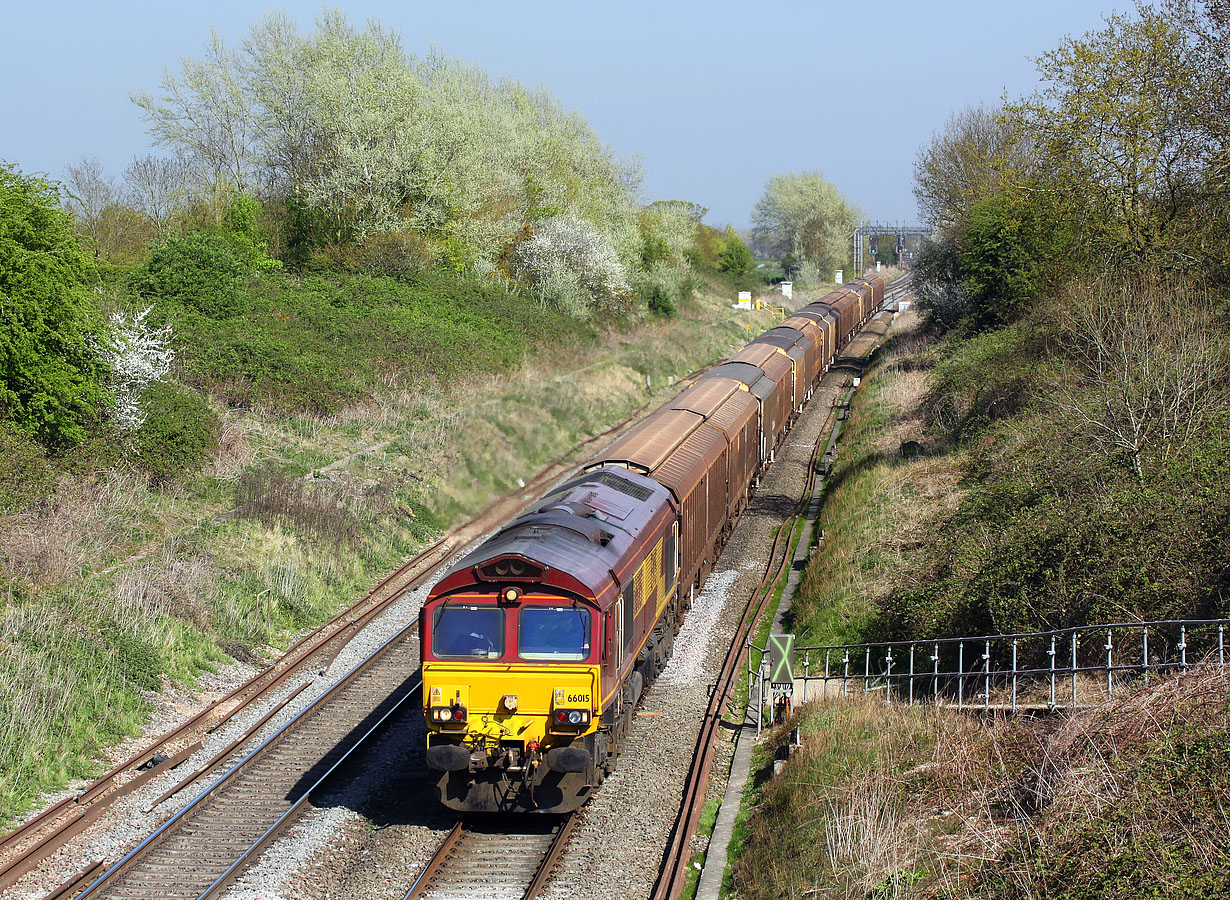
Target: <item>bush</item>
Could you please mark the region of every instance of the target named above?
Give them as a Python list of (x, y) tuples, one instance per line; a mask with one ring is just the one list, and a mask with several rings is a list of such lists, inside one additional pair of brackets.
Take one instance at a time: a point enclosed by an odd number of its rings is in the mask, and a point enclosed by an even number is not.
[(104, 369), (88, 337), (99, 325), (92, 292), (84, 284), (90, 269), (73, 232), (71, 217), (61, 207), (57, 189), (38, 178), (28, 178), (0, 163), (0, 421), (9, 421), (50, 449), (64, 449), (83, 439), (106, 395), (101, 383)]
[(722, 271), (734, 275), (742, 275), (751, 271), (755, 266), (755, 260), (753, 254), (732, 227), (728, 225), (723, 240), (723, 245), (719, 254), (717, 267)]
[(649, 309), (652, 313), (668, 318), (673, 317), (677, 311), (677, 307), (667, 288), (660, 284), (652, 284), (646, 301)]
[(270, 258), (268, 251), (268, 242), (261, 233), (258, 221), (263, 218), (263, 209), (258, 199), (246, 194), (239, 194), (232, 199), (224, 218), (224, 236), (238, 258), (244, 261), (255, 271), (266, 272), (282, 268), (280, 260)]
[(147, 389), (144, 399), (147, 419), (134, 436), (134, 448), (142, 465), (158, 482), (168, 482), (181, 473), (200, 467), (215, 444), (219, 419), (200, 394), (177, 384), (163, 381), (155, 383)]
[(448, 383), (460, 372), (503, 371), (521, 364), (531, 348), (565, 345), (592, 334), (586, 326), (523, 295), (512, 293), (492, 279), (426, 273), (401, 281), (386, 277), (347, 276), (286, 278), (276, 274), (253, 283), (244, 314), (216, 320), (170, 304), (162, 313), (174, 314), (174, 337), (182, 381), (209, 392), (216, 400), (239, 408), (261, 402), (282, 411), (332, 412), (381, 388), (392, 374), (402, 383)]
[(46, 458), (44, 450), (10, 423), (0, 423), (0, 514), (23, 510), (51, 495), (55, 486), (55, 471)]
[(238, 256), (227, 237), (217, 233), (197, 232), (183, 237), (171, 238), (155, 248), (148, 263), (134, 271), (131, 288), (140, 296), (153, 300), (178, 302), (211, 318), (225, 318), (239, 314), (245, 307), (245, 295), (250, 269), (249, 263)]

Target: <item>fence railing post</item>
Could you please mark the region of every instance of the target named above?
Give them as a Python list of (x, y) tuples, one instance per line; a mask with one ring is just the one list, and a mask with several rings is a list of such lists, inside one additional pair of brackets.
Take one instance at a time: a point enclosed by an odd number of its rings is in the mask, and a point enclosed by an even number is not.
[(933, 703), (938, 704), (939, 682), (939, 645), (936, 641), (931, 659), (933, 663)]
[(1113, 640), (1112, 629), (1107, 628), (1107, 640), (1104, 648), (1106, 652), (1107, 674), (1107, 698), (1110, 699), (1113, 693)]
[(912, 707), (913, 702), (914, 684), (914, 659), (915, 647), (912, 642), (909, 646), (909, 668), (908, 691), (908, 705)]
[(963, 691), (964, 669), (964, 641), (959, 641), (958, 670), (958, 711), (963, 710)]
[(1186, 651), (1187, 647), (1186, 636), (1186, 629), (1185, 625), (1181, 625), (1180, 628), (1181, 633), (1180, 640), (1178, 647), (1181, 653), (1181, 666), (1185, 671), (1187, 668)]
[(892, 649), (891, 645), (886, 648), (886, 662), (885, 685), (885, 700), (886, 704), (890, 702), (892, 667), (893, 664)]
[(1144, 681), (1147, 686), (1150, 678), (1150, 663), (1148, 647), (1148, 625), (1142, 626), (1142, 660), (1144, 668)]
[(1012, 645), (1012, 669), (1011, 708), (1014, 713), (1016, 711), (1018, 680), (1018, 639), (1013, 638)]
[(803, 689), (803, 695), (802, 702), (805, 704), (808, 698), (809, 672), (809, 668), (810, 650), (805, 651)]
[(990, 640), (987, 639), (984, 646), (983, 660), (984, 666), (984, 711), (989, 709), (990, 683)]
[(1048, 707), (1053, 710), (1056, 706), (1056, 638), (1052, 633), (1050, 641), (1050, 648), (1048, 652), (1050, 659), (1050, 694)]
[(1075, 712), (1077, 702), (1077, 633), (1075, 630), (1071, 633), (1071, 687), (1072, 694), (1071, 703), (1071, 709)]

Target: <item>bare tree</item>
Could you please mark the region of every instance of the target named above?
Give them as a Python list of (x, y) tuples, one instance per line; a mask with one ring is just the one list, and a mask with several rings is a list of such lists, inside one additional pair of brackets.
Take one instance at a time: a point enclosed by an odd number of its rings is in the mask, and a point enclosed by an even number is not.
[(256, 186), (256, 124), (252, 98), (244, 83), (244, 62), (241, 56), (228, 49), (220, 33), (213, 31), (204, 60), (182, 59), (182, 75), (178, 78), (168, 70), (164, 71), (161, 97), (156, 98), (144, 91), (132, 93), (131, 100), (144, 111), (151, 135), (158, 144), (183, 150), (205, 165), (215, 179), (226, 182), (240, 191), (253, 191)]
[(134, 158), (124, 173), (124, 182), (129, 203), (136, 210), (145, 215), (161, 234), (173, 212), (184, 202), (187, 191), (186, 183), (188, 178), (187, 168), (182, 160), (175, 158), (158, 157), (150, 154)]
[(1012, 127), (1003, 117), (1001, 109), (978, 106), (967, 108), (950, 116), (943, 131), (934, 135), (930, 143), (919, 151), (914, 167), (915, 195), (923, 218), (944, 233), (963, 230), (971, 206), (995, 193), (1007, 175), (1023, 166), (1026, 156), (1023, 145), (1015, 139)]
[(103, 254), (107, 237), (106, 212), (119, 201), (119, 190), (113, 178), (107, 175), (100, 161), (95, 157), (84, 157), (76, 164), (66, 166), (68, 195), (66, 204), (78, 222), (79, 227), (90, 242), (95, 259)]
[(1057, 405), (1073, 417), (1079, 430), (1109, 452), (1123, 454), (1138, 481), (1144, 484), (1149, 469), (1163, 463), (1198, 431), (1213, 410), (1225, 401), (1226, 349), (1216, 325), (1215, 306), (1204, 287), (1151, 273), (1104, 275), (1069, 286), (1060, 311), (1060, 341), (1074, 368), (1058, 381), (1053, 392)]

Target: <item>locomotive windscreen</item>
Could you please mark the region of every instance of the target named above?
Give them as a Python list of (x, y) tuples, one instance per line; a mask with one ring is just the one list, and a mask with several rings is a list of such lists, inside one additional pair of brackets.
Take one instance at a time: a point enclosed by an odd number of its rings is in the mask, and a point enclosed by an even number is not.
[(497, 659), (504, 655), (504, 612), (500, 608), (488, 606), (457, 606), (449, 605), (436, 609), (432, 635), (432, 649), (436, 656), (442, 659)]
[(578, 607), (561, 608), (557, 607), (531, 606), (520, 610), (519, 627), (519, 655), (525, 660), (536, 660), (579, 661), (588, 658), (590, 651), (590, 610)]

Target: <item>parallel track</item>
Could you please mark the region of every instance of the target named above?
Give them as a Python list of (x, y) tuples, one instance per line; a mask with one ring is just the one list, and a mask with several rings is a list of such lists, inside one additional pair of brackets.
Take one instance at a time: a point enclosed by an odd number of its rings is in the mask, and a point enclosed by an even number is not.
[(305, 808), (310, 794), (351, 753), (402, 705), (418, 698), (421, 681), (417, 676), (418, 645), (416, 623), (402, 630), (193, 801), (81, 893), (78, 898), (129, 898), (133, 900), (190, 900), (218, 895)]
[(508, 830), (510, 824), (504, 819), (481, 822), (458, 822), (414, 884), (405, 895), (404, 900), (532, 900), (541, 892), (566, 846), (577, 820), (574, 813), (562, 818), (516, 817), (514, 830)]

